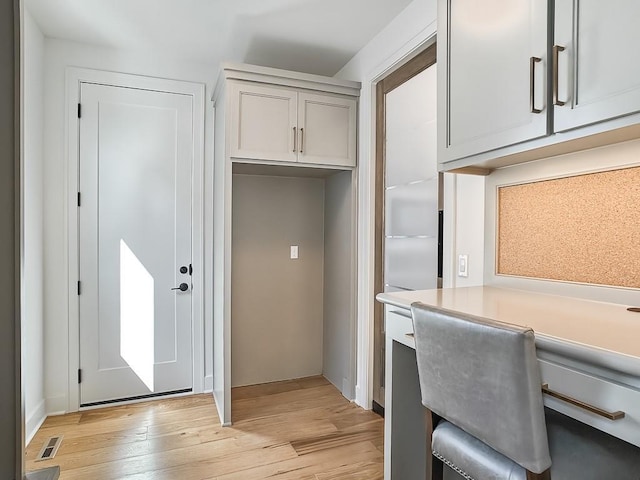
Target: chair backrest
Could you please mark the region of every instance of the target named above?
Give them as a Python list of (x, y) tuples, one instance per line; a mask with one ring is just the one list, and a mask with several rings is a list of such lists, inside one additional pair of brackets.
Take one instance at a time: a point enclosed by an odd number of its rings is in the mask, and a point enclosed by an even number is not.
[(551, 466), (541, 389), (541, 380), (534, 342), (534, 332), (530, 329), (415, 303), (412, 306), (417, 363), (423, 404), (434, 412), (532, 472), (542, 472)]

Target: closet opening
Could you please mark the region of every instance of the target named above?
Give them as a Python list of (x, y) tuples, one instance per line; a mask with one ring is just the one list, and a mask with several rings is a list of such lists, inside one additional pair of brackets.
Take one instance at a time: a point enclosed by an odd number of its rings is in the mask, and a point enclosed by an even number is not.
[(355, 397), (355, 306), (356, 302), (355, 261), (355, 222), (354, 171), (350, 170), (266, 165), (234, 162), (232, 171), (231, 302), (231, 375), (232, 399), (242, 395), (240, 387), (295, 380), (298, 384), (311, 385), (323, 383), (322, 376), (331, 383), (349, 400)]

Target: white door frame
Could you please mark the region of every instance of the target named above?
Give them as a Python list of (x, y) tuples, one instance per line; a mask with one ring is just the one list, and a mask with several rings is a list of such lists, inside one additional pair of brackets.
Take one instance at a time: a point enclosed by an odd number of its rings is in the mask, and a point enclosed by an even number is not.
[(358, 154), (358, 189), (357, 258), (358, 270), (357, 309), (357, 367), (355, 395), (355, 403), (366, 409), (372, 409), (373, 389), (373, 360), (374, 350), (373, 331), (374, 289), (374, 249), (375, 197), (376, 111), (376, 84), (385, 77), (435, 42), (436, 38), (436, 23), (432, 22), (363, 76), (360, 99)]
[(68, 351), (68, 412), (78, 411), (80, 407), (80, 391), (76, 376), (80, 365), (79, 356), (80, 352), (79, 333), (80, 324), (77, 288), (79, 267), (78, 216), (77, 200), (79, 168), (79, 123), (77, 113), (81, 83), (94, 83), (118, 87), (125, 87), (187, 95), (192, 96), (193, 114), (193, 147), (194, 154), (192, 172), (192, 258), (193, 265), (192, 318), (193, 393), (202, 393), (204, 389), (204, 322), (203, 313), (204, 291), (203, 259), (204, 251), (204, 111), (205, 85), (203, 84), (72, 67), (67, 67), (66, 72), (66, 112), (67, 142), (65, 146), (67, 207), (66, 209), (68, 266), (68, 304), (69, 308)]

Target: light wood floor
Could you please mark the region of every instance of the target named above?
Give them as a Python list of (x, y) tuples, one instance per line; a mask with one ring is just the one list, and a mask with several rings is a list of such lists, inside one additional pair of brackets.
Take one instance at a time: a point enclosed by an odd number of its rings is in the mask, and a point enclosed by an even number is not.
[[(27, 448), (26, 463), (28, 471), (57, 464), (61, 466), (61, 480), (114, 480), (118, 479), (151, 480), (230, 480), (234, 479), (319, 480), (353, 479), (360, 480), (383, 479), (383, 420), (375, 414), (351, 404), (323, 377), (312, 377), (306, 379), (233, 389), (233, 427), (221, 428), (211, 394), (176, 398), (82, 412), (48, 418)], [(56, 435), (65, 435), (61, 446), (54, 460), (39, 462), (33, 461), (46, 439)]]

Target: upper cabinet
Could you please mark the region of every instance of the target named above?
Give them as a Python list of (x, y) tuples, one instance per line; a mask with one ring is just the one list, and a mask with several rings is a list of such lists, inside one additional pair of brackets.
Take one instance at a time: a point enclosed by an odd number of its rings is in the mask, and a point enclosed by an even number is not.
[[(439, 5), (439, 25), (449, 25), (445, 42), (438, 36), (439, 86), (439, 113), (438, 143), (441, 162), (459, 158), (547, 135), (546, 102), (547, 38), (547, 3), (539, 0), (440, 0)], [(448, 60), (442, 69), (443, 59)]]
[(356, 100), (351, 98), (344, 98), (308, 93), (298, 93), (298, 126), (299, 130), (298, 157), (300, 162), (316, 164), (330, 164), (343, 166), (356, 166)]
[(640, 43), (640, 31), (634, 23), (640, 16), (640, 3), (636, 0), (612, 0), (606, 3), (595, 0), (486, 0), (438, 0), (438, 57), (439, 61), (438, 126), (439, 170), (463, 171), (472, 167), (493, 168), (625, 140), (640, 136), (640, 63), (631, 61), (630, 48)]
[(290, 79), (273, 73), (291, 73), (256, 67), (243, 66), (252, 69), (251, 74), (237, 66), (226, 69), (225, 89), (228, 134), (227, 138), (229, 158), (236, 161), (281, 162), (340, 167), (356, 167), (356, 155), (357, 96), (359, 84), (320, 77), (314, 75), (296, 74)]
[(231, 127), (230, 136), (232, 140), (229, 145), (231, 157), (296, 162), (297, 158), (297, 95), (295, 91), (275, 87), (250, 84), (242, 82), (232, 82), (230, 86), (231, 116)]
[(633, 60), (633, 51), (640, 43), (640, 30), (637, 25), (640, 15), (640, 3), (636, 0), (609, 0), (605, 2), (594, 0), (555, 0), (555, 37), (553, 49), (553, 56), (556, 67), (554, 74), (554, 131), (559, 132), (640, 111), (640, 62)]

